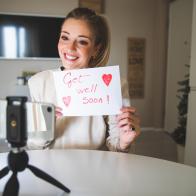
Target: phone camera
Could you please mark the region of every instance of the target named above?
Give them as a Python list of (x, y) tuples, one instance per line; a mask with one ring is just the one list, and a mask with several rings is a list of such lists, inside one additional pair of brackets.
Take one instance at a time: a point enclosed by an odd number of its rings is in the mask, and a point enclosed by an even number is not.
[(52, 107), (47, 107), (47, 111), (50, 112), (52, 112)]

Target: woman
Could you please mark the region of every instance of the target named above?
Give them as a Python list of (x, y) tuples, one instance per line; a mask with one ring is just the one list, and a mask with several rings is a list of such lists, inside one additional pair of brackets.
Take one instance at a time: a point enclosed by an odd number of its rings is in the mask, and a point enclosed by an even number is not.
[[(98, 116), (64, 117), (61, 113), (61, 109), (56, 104), (56, 94), (54, 85), (53, 74), (52, 75), (53, 70), (48, 70), (39, 73), (32, 77), (29, 82), (30, 93), (33, 101), (54, 103), (56, 106), (56, 120), (55, 141), (48, 146), (55, 148), (75, 148), (98, 149), (103, 149), (106, 143), (107, 148), (113, 151), (128, 152), (130, 145), (140, 133), (139, 119), (135, 114), (135, 108), (129, 106), (128, 87), (122, 84), (123, 106), (119, 115), (115, 116), (107, 116), (109, 117)], [(107, 23), (103, 17), (98, 15), (93, 11), (87, 8), (76, 8), (67, 15), (62, 25), (58, 45), (58, 50), (62, 65), (59, 69), (62, 71), (72, 69), (79, 69), (91, 67), (105, 66), (108, 60), (110, 47), (110, 35)], [(40, 147), (46, 147), (46, 144), (41, 144)]]

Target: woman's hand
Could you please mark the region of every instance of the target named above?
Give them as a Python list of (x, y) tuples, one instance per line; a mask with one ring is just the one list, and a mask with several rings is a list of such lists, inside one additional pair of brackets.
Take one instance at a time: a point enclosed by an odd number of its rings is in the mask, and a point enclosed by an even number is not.
[(56, 118), (62, 117), (63, 116), (62, 112), (62, 108), (57, 106), (55, 108), (55, 114)]
[(122, 113), (117, 116), (118, 125), (120, 129), (120, 149), (122, 150), (126, 150), (129, 146), (135, 139), (140, 133), (141, 131), (140, 125), (140, 121), (139, 117), (134, 113), (136, 113), (136, 109), (133, 107), (122, 107), (121, 110)]

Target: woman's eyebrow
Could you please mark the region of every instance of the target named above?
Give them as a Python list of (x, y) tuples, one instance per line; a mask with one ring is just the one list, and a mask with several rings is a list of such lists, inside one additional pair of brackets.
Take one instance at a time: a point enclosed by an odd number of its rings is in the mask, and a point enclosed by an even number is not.
[[(78, 35), (78, 37), (83, 38), (89, 39), (91, 42), (92, 40), (93, 39), (88, 36), (82, 35)], [(64, 33), (70, 35), (70, 33), (66, 31), (61, 31), (61, 33)]]
[(79, 35), (78, 37), (85, 38), (91, 40), (91, 38), (87, 36), (83, 35)]
[(69, 32), (65, 31), (61, 31), (61, 33), (71, 34)]

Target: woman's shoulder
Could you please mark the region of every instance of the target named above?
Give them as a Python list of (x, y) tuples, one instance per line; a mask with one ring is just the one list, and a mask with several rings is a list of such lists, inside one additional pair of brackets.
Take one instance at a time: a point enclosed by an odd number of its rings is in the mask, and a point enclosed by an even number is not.
[(30, 93), (32, 100), (35, 100), (41, 102), (45, 101), (45, 98), (43, 98), (43, 94), (46, 93), (46, 89), (47, 89), (47, 93), (50, 92), (50, 93), (53, 92), (53, 71), (55, 70), (46, 70), (37, 73), (31, 77), (28, 81), (28, 85)]
[(41, 78), (43, 79), (44, 77), (48, 77), (50, 74), (51, 76), (52, 70), (43, 70), (45, 71), (41, 71), (33, 75), (29, 80), (33, 80)]
[(44, 82), (42, 81), (48, 80), (53, 77), (53, 71), (58, 70), (56, 69), (52, 70), (45, 70), (37, 73), (30, 78), (29, 77), (28, 83), (35, 83)]

